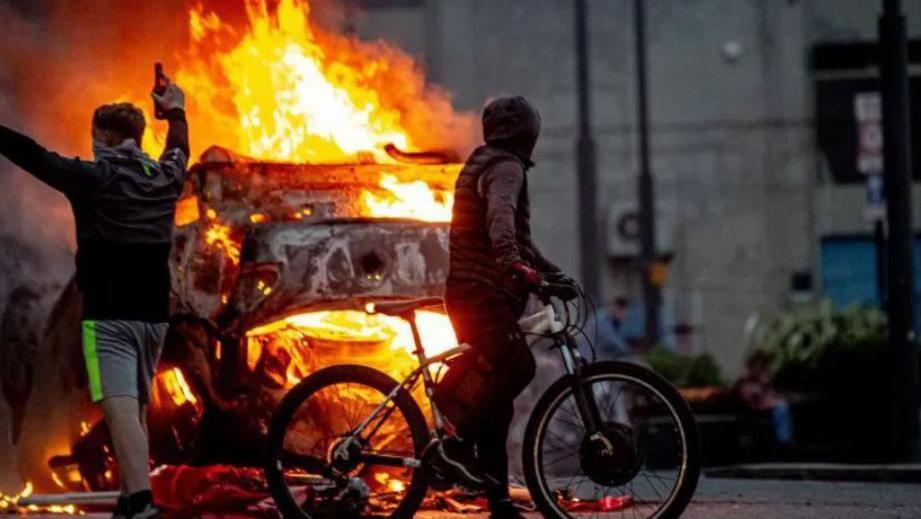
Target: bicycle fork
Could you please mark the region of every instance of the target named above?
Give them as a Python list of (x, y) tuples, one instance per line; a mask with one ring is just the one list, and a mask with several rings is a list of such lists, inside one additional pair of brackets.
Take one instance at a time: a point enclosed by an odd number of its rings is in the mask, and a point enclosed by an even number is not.
[(603, 426), (600, 413), (594, 392), (589, 384), (588, 386), (583, 377), (582, 372), (585, 362), (578, 349), (571, 346), (572, 338), (568, 337), (556, 345), (559, 349), (563, 360), (564, 368), (570, 381), (572, 391), (580, 417), (583, 422), (587, 436), (593, 440), (608, 442), (600, 432), (602, 426)]

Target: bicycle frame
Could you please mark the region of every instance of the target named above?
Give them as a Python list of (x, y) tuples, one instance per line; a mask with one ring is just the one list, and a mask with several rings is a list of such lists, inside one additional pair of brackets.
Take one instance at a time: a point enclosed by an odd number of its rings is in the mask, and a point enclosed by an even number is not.
[[(445, 435), (445, 425), (444, 418), (434, 399), (435, 383), (429, 368), (433, 365), (445, 362), (472, 348), (469, 344), (463, 344), (431, 357), (427, 356), (422, 345), (421, 338), (414, 318), (407, 320), (410, 325), (415, 345), (414, 354), (419, 361), (419, 366), (400, 382), (372, 412), (351, 433), (348, 440), (339, 445), (333, 453), (334, 458), (348, 459), (348, 450), (352, 442), (357, 439), (364, 440), (373, 436), (390, 415), (395, 407), (390, 405), (400, 390), (412, 391), (421, 376), (426, 397), (430, 403), (435, 427), (432, 433), (432, 439), (442, 439)], [(599, 429), (600, 415), (592, 392), (584, 389), (582, 370), (586, 363), (575, 344), (573, 337), (567, 332), (564, 325), (558, 321), (552, 306), (548, 305), (544, 307), (545, 317), (544, 327), (549, 328), (537, 334), (554, 342), (549, 349), (558, 349), (561, 355), (566, 376), (570, 378), (574, 395), (588, 435), (594, 437)], [(418, 467), (421, 463), (419, 459), (375, 454), (362, 454), (362, 459), (377, 465)]]

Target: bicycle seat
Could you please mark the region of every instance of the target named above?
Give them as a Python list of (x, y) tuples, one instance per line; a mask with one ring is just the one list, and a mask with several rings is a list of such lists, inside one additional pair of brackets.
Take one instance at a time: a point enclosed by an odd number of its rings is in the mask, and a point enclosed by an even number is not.
[(394, 316), (403, 316), (409, 314), (417, 309), (432, 306), (441, 306), (445, 303), (441, 297), (426, 297), (412, 300), (374, 303), (373, 308), (373, 312)]

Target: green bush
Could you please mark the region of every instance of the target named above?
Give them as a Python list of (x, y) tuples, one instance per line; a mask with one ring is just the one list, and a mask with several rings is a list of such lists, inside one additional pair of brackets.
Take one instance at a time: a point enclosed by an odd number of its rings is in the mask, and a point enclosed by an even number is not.
[(820, 368), (827, 359), (846, 354), (852, 354), (860, 356), (882, 354), (888, 346), (886, 316), (878, 309), (856, 306), (838, 310), (830, 301), (822, 301), (817, 304), (803, 307), (779, 315), (759, 330), (756, 339), (757, 349), (767, 354), (773, 359), (772, 367), (776, 375), (798, 370), (803, 377)]
[(662, 347), (657, 347), (650, 352), (648, 360), (653, 370), (657, 372), (678, 387), (703, 387), (714, 386), (721, 387), (725, 384), (722, 379), (720, 369), (714, 358), (708, 353), (691, 356), (683, 356)]

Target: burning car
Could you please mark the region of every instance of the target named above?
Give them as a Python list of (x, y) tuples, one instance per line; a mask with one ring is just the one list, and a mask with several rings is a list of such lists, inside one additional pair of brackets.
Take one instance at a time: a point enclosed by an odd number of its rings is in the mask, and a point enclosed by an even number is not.
[[(404, 162), (327, 165), (272, 163), (245, 159), (221, 148), (210, 148), (190, 171), (178, 209), (171, 260), (174, 319), (154, 385), (149, 418), (153, 462), (166, 464), (223, 463), (257, 466), (268, 419), (284, 392), (315, 369), (345, 361), (376, 367), (396, 376), (412, 368), (412, 339), (406, 323), (385, 316), (367, 315), (362, 309), (376, 301), (439, 295), (448, 272), (447, 221), (450, 217), (451, 187), (459, 168), (440, 155), (391, 153)], [(104, 424), (85, 397), (85, 380), (79, 355), (79, 295), (71, 284), (60, 294), (36, 357), (55, 365), (35, 368), (55, 370), (59, 376), (33, 376), (31, 394), (19, 430), (29, 432), (19, 436), (23, 475), (40, 489), (102, 489), (116, 486)], [(446, 315), (430, 311), (420, 317), (427, 348), (448, 348), (457, 344)], [(69, 402), (66, 417), (54, 413), (61, 402)]]

